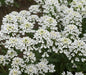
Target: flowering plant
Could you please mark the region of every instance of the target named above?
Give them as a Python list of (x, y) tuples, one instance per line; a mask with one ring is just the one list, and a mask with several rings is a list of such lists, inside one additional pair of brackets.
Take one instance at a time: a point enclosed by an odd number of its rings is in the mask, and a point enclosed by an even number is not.
[(0, 0), (0, 7), (3, 5), (11, 5), (12, 6), (14, 2), (14, 0)]
[[(2, 49), (0, 53), (1, 53), (0, 57), (0, 61), (1, 67), (5, 73), (9, 71), (9, 75), (46, 75), (53, 75), (51, 74), (58, 75), (84, 75), (83, 72), (86, 72), (86, 69), (84, 69), (86, 62), (86, 45), (85, 36), (81, 37), (82, 31), (83, 30), (82, 25), (82, 21), (84, 17), (85, 19), (86, 14), (83, 14), (82, 9), (79, 9), (82, 11), (78, 11), (78, 6), (76, 10), (75, 9), (76, 5), (71, 2), (70, 4), (65, 0), (66, 1), (58, 0), (35, 0), (37, 3), (37, 5), (34, 5), (30, 6), (28, 11), (24, 10), (23, 10), (19, 12), (14, 11), (8, 14), (4, 17), (2, 21), (3, 23), (1, 27), (0, 36), (0, 45)], [(82, 4), (83, 8), (85, 7)], [(6, 67), (6, 70), (3, 69)]]

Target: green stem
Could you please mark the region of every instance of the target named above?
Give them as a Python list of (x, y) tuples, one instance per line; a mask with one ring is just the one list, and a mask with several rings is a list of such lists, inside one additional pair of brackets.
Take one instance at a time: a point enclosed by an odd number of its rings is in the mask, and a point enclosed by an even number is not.
[(4, 73), (6, 73), (6, 72), (1, 64), (0, 66)]

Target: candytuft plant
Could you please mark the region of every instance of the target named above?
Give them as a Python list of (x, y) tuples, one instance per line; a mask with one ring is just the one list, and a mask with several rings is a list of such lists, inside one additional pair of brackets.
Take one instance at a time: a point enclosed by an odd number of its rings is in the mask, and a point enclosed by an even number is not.
[(14, 11), (10, 13), (3, 17), (0, 33), (0, 45), (1, 49), (0, 56), (0, 69), (1, 67), (0, 73), (5, 73), (9, 75), (85, 75), (86, 69), (86, 48), (85, 31), (83, 34), (83, 22), (86, 15), (86, 14), (82, 12), (85, 12), (85, 6), (84, 2), (86, 2), (85, 0), (78, 1), (84, 4), (79, 7), (78, 6), (80, 5), (76, 5), (77, 1), (77, 0), (69, 2), (70, 1), (64, 0), (34, 0), (38, 3), (35, 5), (31, 5), (28, 10), (23, 10), (19, 12)]

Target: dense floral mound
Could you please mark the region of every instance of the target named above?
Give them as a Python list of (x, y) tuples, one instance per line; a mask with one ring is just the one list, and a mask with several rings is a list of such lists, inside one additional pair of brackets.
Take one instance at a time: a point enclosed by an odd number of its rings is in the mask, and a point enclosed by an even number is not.
[(54, 74), (55, 75), (74, 75), (76, 71), (77, 72), (80, 72), (75, 74), (77, 75), (85, 75), (81, 72), (86, 72), (86, 69), (82, 68), (86, 66), (86, 46), (85, 37), (81, 38), (80, 36), (82, 33), (82, 20), (85, 16), (85, 13), (82, 12), (85, 11), (86, 6), (85, 6), (84, 2), (86, 2), (85, 0), (83, 1), (81, 0), (80, 2), (84, 4), (82, 5), (77, 5), (77, 0), (72, 2), (69, 5), (67, 1), (51, 0), (35, 0), (38, 4), (36, 5), (32, 5), (27, 12), (25, 9), (20, 12), (18, 12), (14, 11), (4, 17), (2, 21), (3, 23), (1, 27), (0, 36), (0, 42), (1, 42), (0, 46), (5, 48), (1, 51), (0, 60), (0, 64), (6, 67), (9, 71), (9, 75), (40, 75), (38, 74), (44, 75), (44, 74), (48, 75), (52, 75), (53, 72)]

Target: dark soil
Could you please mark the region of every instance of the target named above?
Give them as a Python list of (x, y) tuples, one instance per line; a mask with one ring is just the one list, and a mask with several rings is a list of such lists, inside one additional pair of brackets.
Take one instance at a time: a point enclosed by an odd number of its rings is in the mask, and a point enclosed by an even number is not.
[(17, 3), (13, 6), (4, 6), (0, 7), (0, 26), (2, 24), (2, 20), (5, 15), (8, 14), (13, 11), (18, 11), (18, 12), (22, 10), (28, 10), (29, 6), (36, 4), (34, 1), (35, 0), (15, 0), (16, 2)]

